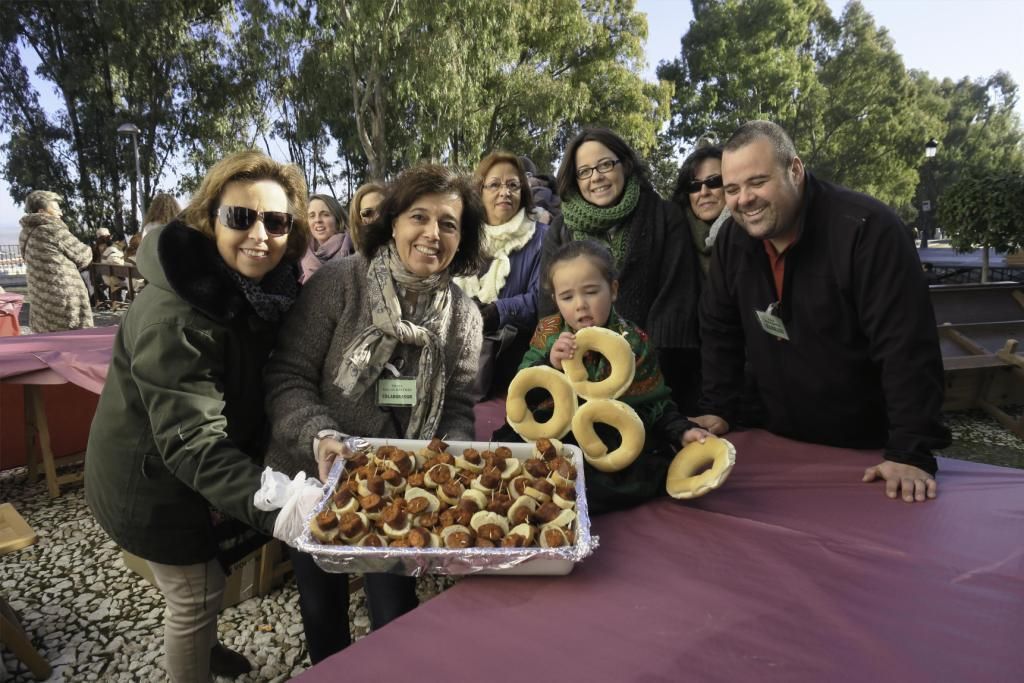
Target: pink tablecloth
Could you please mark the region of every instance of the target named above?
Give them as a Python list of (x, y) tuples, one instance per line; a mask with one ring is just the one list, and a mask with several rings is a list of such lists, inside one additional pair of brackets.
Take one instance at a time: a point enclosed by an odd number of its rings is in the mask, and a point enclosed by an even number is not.
[(45, 384), (70, 382), (97, 394), (101, 392), (111, 357), (117, 327), (101, 327), (74, 331), (0, 338), (0, 383), (34, 383)]
[(614, 681), (965, 681), (1022, 680), (1024, 653), (1024, 472), (943, 459), (938, 500), (913, 506), (884, 498), (880, 484), (860, 484), (862, 469), (878, 460), (877, 454), (795, 443), (760, 431), (732, 435), (739, 461), (725, 488), (695, 502), (661, 501), (593, 520), (601, 547), (567, 577), (469, 577), (423, 606), (301, 675), (301, 681), (361, 680)]

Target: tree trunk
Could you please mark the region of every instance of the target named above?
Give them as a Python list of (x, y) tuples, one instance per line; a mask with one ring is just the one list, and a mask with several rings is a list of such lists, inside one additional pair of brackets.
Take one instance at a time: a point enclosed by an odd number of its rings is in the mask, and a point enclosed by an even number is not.
[(983, 246), (981, 282), (984, 283), (989, 282), (989, 273), (990, 261), (989, 246), (987, 243)]

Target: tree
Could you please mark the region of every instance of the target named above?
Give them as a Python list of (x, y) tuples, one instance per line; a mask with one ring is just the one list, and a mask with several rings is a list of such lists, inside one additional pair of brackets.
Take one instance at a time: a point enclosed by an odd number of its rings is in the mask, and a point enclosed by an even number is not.
[[(129, 120), (138, 126), (143, 195), (152, 198), (171, 164), (185, 163), (184, 183), (189, 186), (223, 151), (247, 145), (238, 132), (248, 130), (251, 112), (258, 111), (253, 95), (253, 76), (224, 44), (230, 44), (229, 0), (95, 0), (91, 2), (43, 0), (31, 3), (0, 4), (0, 25), (4, 25), (3, 89), (0, 93), (0, 106), (15, 115), (5, 119), (4, 130), (10, 134), (4, 173), (17, 193), (60, 179), (61, 173), (44, 171), (47, 165), (64, 166), (67, 183), (62, 188), (72, 210), (78, 212), (88, 231), (104, 225), (121, 232), (124, 227), (124, 191), (131, 178), (127, 147), (116, 133), (118, 125)], [(43, 113), (21, 57), (22, 49), (39, 61), (35, 76), (54, 85), (62, 106), (53, 116)]]
[(990, 172), (965, 177), (951, 185), (942, 195), (938, 212), (939, 219), (948, 232), (952, 246), (959, 252), (972, 251), (980, 245), (983, 249), (982, 283), (988, 281), (990, 247), (1005, 253), (1020, 249), (1024, 244), (1024, 203), (1020, 202), (1024, 194), (1024, 173), (1017, 171)]

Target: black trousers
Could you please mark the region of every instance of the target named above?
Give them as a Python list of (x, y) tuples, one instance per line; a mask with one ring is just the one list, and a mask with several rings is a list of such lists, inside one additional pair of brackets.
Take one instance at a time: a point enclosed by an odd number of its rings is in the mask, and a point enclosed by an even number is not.
[[(351, 632), (348, 618), (349, 596), (349, 575), (326, 572), (317, 565), (311, 555), (289, 548), (299, 592), (300, 609), (311, 662), (316, 664), (351, 644)], [(365, 574), (364, 587), (367, 597), (371, 628), (377, 629), (418, 606), (415, 578), (391, 574)]]

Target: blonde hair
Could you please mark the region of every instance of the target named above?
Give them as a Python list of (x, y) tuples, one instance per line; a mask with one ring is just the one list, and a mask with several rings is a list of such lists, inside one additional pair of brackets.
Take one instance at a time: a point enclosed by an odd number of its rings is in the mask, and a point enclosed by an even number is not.
[(283, 188), (288, 198), (288, 208), (293, 217), (293, 226), (288, 235), (285, 260), (300, 260), (307, 250), (309, 231), (306, 219), (307, 187), (301, 172), (296, 165), (279, 163), (259, 151), (243, 151), (231, 155), (216, 163), (208, 172), (182, 214), (183, 221), (190, 227), (214, 240), (216, 213), (225, 187), (231, 182), (269, 180), (277, 183)]
[(181, 212), (181, 208), (176, 199), (171, 195), (164, 193), (158, 193), (154, 198), (147, 210), (143, 222), (143, 226), (154, 223), (163, 225), (172, 221)]
[(363, 227), (362, 221), (360, 216), (361, 204), (362, 199), (368, 194), (375, 192), (382, 195), (382, 197), (386, 194), (385, 187), (381, 184), (374, 182), (368, 182), (359, 187), (350, 202), (349, 209), (349, 224), (348, 229), (354, 248), (358, 251), (360, 247), (360, 233)]

